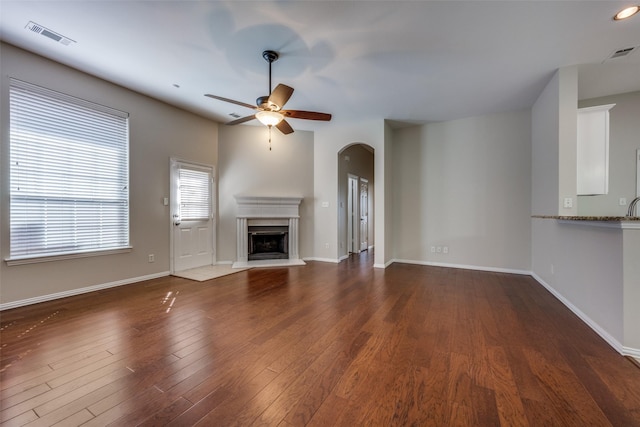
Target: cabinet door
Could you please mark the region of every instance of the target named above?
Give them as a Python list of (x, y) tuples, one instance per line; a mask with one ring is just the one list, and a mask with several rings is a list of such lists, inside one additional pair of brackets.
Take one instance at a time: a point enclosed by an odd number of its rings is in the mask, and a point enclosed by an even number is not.
[(577, 195), (583, 195), (608, 194), (609, 156), (609, 111), (615, 104), (578, 109), (577, 136)]

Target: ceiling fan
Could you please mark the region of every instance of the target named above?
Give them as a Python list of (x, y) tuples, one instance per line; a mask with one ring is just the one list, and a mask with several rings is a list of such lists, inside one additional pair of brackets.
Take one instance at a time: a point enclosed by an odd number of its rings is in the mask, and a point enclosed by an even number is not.
[(317, 112), (296, 110), (283, 110), (284, 106), (294, 92), (294, 89), (284, 84), (279, 84), (272, 92), (271, 87), (271, 74), (272, 63), (276, 61), (279, 57), (277, 52), (271, 50), (267, 50), (262, 53), (263, 58), (269, 63), (269, 95), (258, 97), (256, 101), (256, 106), (242, 102), (210, 94), (205, 94), (205, 96), (249, 108), (258, 111), (254, 114), (225, 123), (228, 125), (234, 125), (257, 119), (262, 123), (270, 128), (274, 126), (284, 134), (289, 134), (295, 132), (288, 122), (284, 118), (290, 118), (323, 121), (331, 121), (331, 114)]

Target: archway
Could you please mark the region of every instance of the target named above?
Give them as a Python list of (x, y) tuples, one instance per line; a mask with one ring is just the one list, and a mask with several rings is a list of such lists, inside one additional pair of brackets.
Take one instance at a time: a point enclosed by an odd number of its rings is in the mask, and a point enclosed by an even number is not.
[(374, 224), (374, 188), (375, 184), (374, 169), (374, 149), (369, 145), (362, 143), (353, 143), (340, 150), (337, 157), (338, 165), (338, 255), (339, 261), (347, 258), (349, 254), (372, 249), (375, 243)]

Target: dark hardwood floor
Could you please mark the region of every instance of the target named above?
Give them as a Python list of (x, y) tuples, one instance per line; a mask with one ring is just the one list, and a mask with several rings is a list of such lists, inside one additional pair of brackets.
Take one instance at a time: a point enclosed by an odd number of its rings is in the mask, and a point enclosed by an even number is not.
[(1, 425), (54, 425), (293, 426), (640, 426), (640, 369), (621, 356), (530, 277), (393, 263), (387, 270), (372, 269), (372, 255), (365, 253), (338, 264), (311, 262), (305, 267), (253, 269), (205, 282), (170, 277), (1, 312)]

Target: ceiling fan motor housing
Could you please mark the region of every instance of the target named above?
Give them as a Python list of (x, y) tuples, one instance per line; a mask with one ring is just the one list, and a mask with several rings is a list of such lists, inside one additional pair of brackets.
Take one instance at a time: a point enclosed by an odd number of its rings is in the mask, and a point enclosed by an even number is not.
[(281, 106), (269, 101), (270, 96), (261, 96), (256, 99), (256, 105), (261, 109), (271, 111), (279, 111), (281, 108)]

